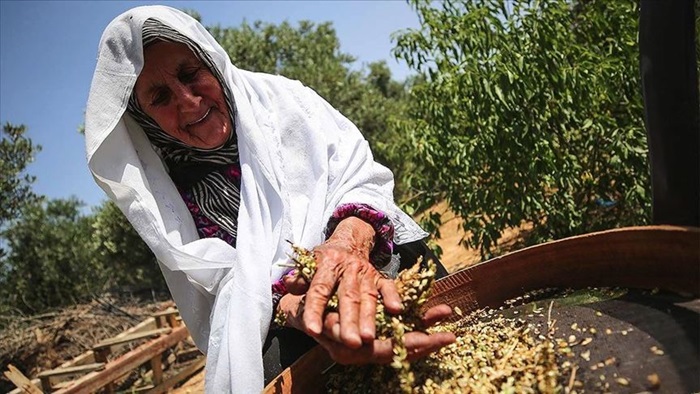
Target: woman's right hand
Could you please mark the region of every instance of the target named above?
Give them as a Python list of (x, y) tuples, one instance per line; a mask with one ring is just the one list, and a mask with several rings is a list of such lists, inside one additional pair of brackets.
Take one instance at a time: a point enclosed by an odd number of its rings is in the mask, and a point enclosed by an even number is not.
[[(338, 325), (339, 318), (337, 313), (328, 313), (324, 320), (323, 334), (314, 339), (324, 347), (334, 361), (343, 365), (380, 364), (387, 364), (392, 361), (393, 353), (393, 345), (391, 339), (380, 340), (376, 339), (372, 342), (364, 344), (359, 348), (351, 348), (343, 344), (340, 335)], [(419, 331), (405, 333), (404, 339), (409, 361), (424, 357), (455, 341), (457, 337), (453, 333), (443, 332), (429, 334)], [(303, 319), (304, 295), (285, 294), (277, 306), (286, 314), (286, 326), (306, 332)], [(449, 316), (452, 312), (449, 306), (442, 304), (429, 309), (423, 317), (424, 324), (429, 327)]]

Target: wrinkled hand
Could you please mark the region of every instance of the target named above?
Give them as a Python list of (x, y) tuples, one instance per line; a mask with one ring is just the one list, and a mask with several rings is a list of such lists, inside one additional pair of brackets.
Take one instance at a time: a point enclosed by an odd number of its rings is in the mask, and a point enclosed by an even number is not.
[[(343, 344), (340, 337), (339, 322), (339, 313), (328, 313), (324, 323), (323, 333), (315, 338), (318, 343), (324, 347), (334, 361), (342, 365), (361, 364), (387, 364), (392, 361), (393, 353), (393, 345), (391, 339), (380, 340), (376, 339), (362, 345), (358, 348), (351, 348)], [(444, 332), (430, 334), (417, 331), (404, 334), (404, 341), (408, 354), (407, 360), (412, 361), (424, 357), (455, 341), (455, 334)], [(305, 307), (304, 296), (288, 294), (280, 300), (280, 306), (287, 316), (287, 325), (302, 331), (307, 331), (302, 317)], [(442, 304), (429, 309), (423, 317), (423, 322), (427, 327), (431, 326), (449, 316), (451, 312), (449, 306)]]
[[(343, 365), (372, 363), (377, 364), (387, 364), (392, 361), (393, 353), (393, 343), (391, 339), (375, 339), (356, 349), (345, 346), (339, 339), (336, 320), (339, 318), (337, 313), (330, 313), (324, 324), (324, 335), (315, 339), (326, 349), (333, 360), (338, 363)], [(445, 332), (430, 334), (419, 331), (415, 331), (404, 334), (404, 342), (408, 355), (406, 360), (411, 361), (427, 356), (445, 346), (455, 342), (456, 338), (453, 333)], [(425, 325), (429, 327), (449, 316), (452, 312), (449, 306), (443, 304), (431, 308), (425, 313), (422, 320)]]
[[(321, 337), (325, 327), (330, 324), (327, 316), (324, 323), (324, 314), (328, 301), (337, 289), (339, 303), (338, 314), (339, 318), (331, 325), (338, 334), (333, 337), (349, 349), (358, 349), (364, 344), (373, 344), (375, 337), (375, 320), (376, 304), (380, 293), (387, 312), (398, 314), (402, 308), (401, 302), (393, 281), (382, 276), (369, 261), (369, 253), (374, 245), (374, 229), (361, 219), (350, 217), (341, 222), (328, 240), (314, 249), (317, 265), (317, 270), (306, 292), (306, 296), (303, 320), (305, 332), (318, 340), (325, 340)], [(299, 294), (305, 290), (304, 281), (297, 278), (296, 283), (292, 281), (287, 282), (287, 286), (291, 293)]]

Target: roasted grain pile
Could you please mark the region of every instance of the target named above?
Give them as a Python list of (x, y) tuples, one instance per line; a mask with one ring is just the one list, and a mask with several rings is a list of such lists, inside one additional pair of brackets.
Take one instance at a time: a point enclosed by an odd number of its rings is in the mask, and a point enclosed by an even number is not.
[[(581, 372), (597, 373), (604, 367), (614, 364), (615, 357), (608, 357), (600, 362), (592, 362), (589, 345), (599, 333), (594, 327), (580, 327), (575, 323), (559, 327), (552, 307), (556, 298), (558, 305), (581, 301), (579, 295), (555, 289), (546, 289), (529, 293), (508, 302), (499, 310), (483, 309), (464, 315), (456, 306), (453, 312), (462, 317), (455, 322), (445, 322), (431, 328), (422, 327), (420, 317), (421, 309), (429, 297), (435, 274), (435, 265), (428, 261), (423, 270), (418, 263), (412, 269), (402, 272), (395, 282), (406, 307), (401, 315), (389, 315), (379, 301), (376, 315), (377, 337), (394, 341), (394, 358), (390, 365), (344, 366), (337, 365), (326, 372), (328, 393), (585, 393)], [(404, 333), (416, 330), (431, 332), (446, 331), (454, 333), (457, 337), (456, 342), (423, 359), (409, 363), (406, 359), (406, 349), (403, 342)], [(295, 253), (294, 260), (298, 273), (310, 281), (316, 271), (312, 252), (294, 246)], [(606, 378), (601, 373), (595, 384), (586, 383), (595, 392), (611, 392), (614, 384), (618, 389), (628, 389), (629, 379), (615, 374)], [(616, 297), (618, 292), (603, 289), (602, 298)], [(337, 310), (337, 297), (329, 300), (328, 311)], [(589, 312), (600, 317), (600, 312)]]
[(393, 366), (359, 366), (337, 368), (329, 378), (328, 387), (330, 393), (391, 393), (395, 392), (418, 393), (546, 393), (561, 392), (560, 369), (556, 360), (557, 346), (550, 335), (540, 333), (538, 327), (521, 319), (506, 318), (491, 310), (481, 310), (465, 316), (455, 323), (444, 323), (428, 330), (453, 332), (457, 337), (457, 341), (424, 359), (410, 363), (410, 381), (403, 379)]

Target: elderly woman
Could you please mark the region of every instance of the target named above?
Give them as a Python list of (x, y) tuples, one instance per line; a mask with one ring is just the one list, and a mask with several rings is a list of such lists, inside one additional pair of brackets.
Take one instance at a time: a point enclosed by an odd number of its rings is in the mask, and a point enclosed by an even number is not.
[[(179, 310), (198, 347), (207, 354), (206, 385), (209, 392), (260, 392), (264, 381), (263, 352), (283, 328), (270, 328), (276, 309), (288, 313), (288, 326), (311, 337), (341, 363), (389, 362), (392, 344), (375, 339), (374, 310), (380, 293), (388, 311), (399, 312), (402, 307), (393, 282), (380, 273), (375, 266), (394, 272), (399, 265), (408, 266), (427, 251), (419, 241), (427, 235), (392, 202), (393, 175), (376, 162), (357, 128), (310, 89), (282, 77), (248, 72), (234, 68), (224, 50), (196, 20), (183, 13), (165, 6), (135, 8), (114, 19), (103, 33), (87, 107), (86, 140), (88, 163), (97, 183), (119, 207), (155, 254)], [(319, 270), (310, 285), (288, 275), (290, 248), (289, 241), (314, 250)], [(454, 341), (453, 334), (413, 332), (405, 336), (411, 357), (421, 357)], [(324, 314), (325, 303), (336, 289), (339, 296), (339, 313)], [(429, 325), (451, 313), (445, 305), (426, 312)], [(286, 348), (278, 344), (275, 357), (285, 359)]]

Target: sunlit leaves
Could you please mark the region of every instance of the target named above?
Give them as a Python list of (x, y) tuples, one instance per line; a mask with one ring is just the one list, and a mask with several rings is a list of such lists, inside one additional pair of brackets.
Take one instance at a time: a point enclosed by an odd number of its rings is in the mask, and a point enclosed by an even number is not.
[(82, 203), (75, 199), (49, 199), (35, 194), (31, 187), (35, 177), (26, 174), (26, 168), (40, 148), (25, 136), (26, 128), (8, 123), (4, 126), (0, 148), (0, 170), (2, 174), (0, 196), (0, 312), (38, 312), (52, 307), (63, 306), (87, 299), (105, 290), (116, 289), (120, 291), (147, 289), (164, 290), (165, 286), (153, 255), (112, 203), (106, 203), (91, 215), (81, 213)]
[[(389, 67), (383, 62), (370, 63), (361, 69), (354, 67), (355, 57), (340, 50), (340, 42), (330, 22), (316, 24), (309, 21), (300, 21), (296, 27), (286, 21), (277, 25), (258, 21), (253, 23), (245, 22), (237, 27), (212, 26), (207, 28), (227, 52), (235, 66), (243, 69), (282, 75), (291, 79), (296, 79), (313, 89), (334, 107), (356, 124), (370, 144), (377, 160), (394, 170), (398, 178), (410, 171), (410, 165), (395, 147), (395, 140), (402, 138), (396, 134), (397, 124), (405, 112), (405, 84), (393, 81)], [(403, 193), (399, 184), (398, 194)]]
[(148, 290), (165, 291), (165, 285), (159, 268), (151, 252), (112, 202), (107, 202), (95, 209), (93, 215), (86, 215), (81, 212), (82, 203), (75, 198), (67, 199), (54, 199), (43, 202), (26, 204), (22, 210), (22, 214), (0, 233), (7, 244), (8, 253), (0, 262), (0, 311), (10, 308), (16, 311), (29, 312), (39, 312), (48, 308), (63, 306), (87, 300), (106, 291), (124, 293)]
[(15, 126), (9, 123), (4, 124), (0, 144), (0, 228), (4, 227), (7, 222), (17, 218), (22, 207), (30, 203), (38, 201), (38, 197), (34, 194), (31, 188), (35, 178), (25, 172), (27, 165), (33, 161), (36, 153), (40, 151), (41, 147), (32, 143), (31, 139), (26, 137), (26, 126)]
[(164, 290), (165, 286), (160, 270), (154, 255), (132, 227), (123, 214), (113, 202), (107, 201), (100, 206), (96, 208), (91, 216), (91, 233), (89, 237), (93, 257), (109, 274), (106, 278), (104, 288), (119, 288), (126, 290), (138, 291), (147, 289)]
[(43, 203), (30, 203), (23, 207), (21, 218), (13, 222), (2, 234), (7, 243), (9, 251), (0, 268), (0, 309), (11, 307), (24, 312), (38, 312), (50, 307), (71, 304), (101, 290), (104, 282), (104, 273), (91, 257), (89, 242), (91, 219), (80, 214), (81, 203), (73, 198), (66, 200), (53, 200)]
[[(648, 171), (639, 79), (637, 47), (627, 43), (637, 41), (637, 10), (634, 3), (598, 1), (573, 2), (562, 0), (524, 1), (487, 0), (449, 1), (438, 2), (412, 1), (422, 23), (421, 28), (397, 35), (396, 55), (422, 74), (425, 84), (411, 90), (410, 119), (400, 124), (412, 139), (401, 141), (419, 153), (422, 177), (411, 177), (404, 179), (417, 196), (411, 203), (424, 208), (446, 198), (451, 209), (465, 218), (465, 229), (472, 232), (470, 243), (481, 248), (484, 256), (488, 256), (503, 230), (527, 222), (535, 225), (529, 241), (534, 242), (623, 225), (646, 223), (649, 217)], [(612, 207), (602, 207), (594, 202), (599, 198), (617, 201)]]

